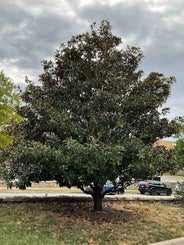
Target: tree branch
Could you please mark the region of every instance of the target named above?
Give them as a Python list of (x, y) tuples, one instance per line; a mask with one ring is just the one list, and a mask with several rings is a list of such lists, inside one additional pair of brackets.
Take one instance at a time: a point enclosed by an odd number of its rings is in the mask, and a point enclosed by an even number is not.
[[(86, 194), (91, 194), (89, 195), (93, 196), (93, 191), (91, 191), (85, 190), (84, 185), (82, 182), (81, 185), (79, 187), (80, 190)], [(91, 186), (90, 185), (90, 187), (91, 187)]]

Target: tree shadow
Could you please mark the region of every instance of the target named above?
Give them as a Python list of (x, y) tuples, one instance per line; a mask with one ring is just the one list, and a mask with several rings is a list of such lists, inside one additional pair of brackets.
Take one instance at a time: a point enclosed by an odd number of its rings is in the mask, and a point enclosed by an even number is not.
[(48, 211), (48, 210), (54, 213), (57, 213), (57, 215), (61, 216), (68, 220), (76, 220), (76, 222), (88, 222), (92, 224), (90, 225), (99, 224), (109, 223), (114, 224), (121, 224), (127, 222), (129, 222), (136, 219), (138, 213), (132, 210), (128, 209), (127, 210), (124, 206), (122, 209), (121, 205), (115, 207), (113, 202), (105, 202), (103, 203), (103, 207), (104, 207), (102, 211), (93, 211), (91, 207), (92, 207), (92, 203), (90, 202), (78, 202), (74, 201), (76, 202), (51, 202), (42, 203), (43, 207), (42, 211), (43, 210)]

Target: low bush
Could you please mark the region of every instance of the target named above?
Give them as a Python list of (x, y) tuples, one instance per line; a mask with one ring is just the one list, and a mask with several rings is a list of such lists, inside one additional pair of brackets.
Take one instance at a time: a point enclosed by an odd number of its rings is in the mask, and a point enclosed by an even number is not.
[(182, 182), (177, 182), (176, 189), (176, 197), (183, 202), (184, 202), (184, 181)]

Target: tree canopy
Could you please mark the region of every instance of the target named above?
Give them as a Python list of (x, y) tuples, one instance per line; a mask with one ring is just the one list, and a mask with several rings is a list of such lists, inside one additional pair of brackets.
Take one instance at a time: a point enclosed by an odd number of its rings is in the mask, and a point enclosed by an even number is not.
[(3, 72), (1, 72), (0, 75), (0, 150), (1, 150), (7, 147), (12, 143), (13, 139), (8, 133), (7, 128), (14, 124), (18, 122), (21, 122), (21, 118), (16, 112), (16, 108), (18, 107), (20, 98), (19, 97), (18, 93), (15, 92), (15, 85), (11, 82), (9, 78), (5, 76)]
[(156, 149), (153, 148), (153, 143), (158, 139), (170, 136), (177, 131), (177, 124), (175, 120), (169, 121), (165, 116), (169, 109), (163, 107), (171, 91), (171, 86), (175, 81), (175, 77), (165, 77), (162, 73), (152, 72), (145, 78), (142, 70), (137, 70), (144, 55), (140, 48), (127, 46), (122, 50), (122, 39), (112, 34), (111, 26), (108, 21), (102, 21), (100, 25), (92, 24), (89, 32), (74, 36), (66, 43), (62, 44), (55, 54), (54, 60), (43, 61), (43, 72), (37, 85), (27, 79), (27, 86), (21, 97), (24, 103), (18, 111), (24, 119), (20, 129), (24, 132), (26, 144), (19, 147), (10, 172), (10, 179), (19, 178), (18, 186), (25, 189), (33, 181), (56, 179), (61, 186), (65, 185), (69, 187), (76, 185), (86, 193), (85, 186), (91, 185), (92, 191), (87, 193), (92, 195), (94, 202), (94, 209), (98, 210), (102, 208), (101, 202), (105, 194), (101, 189), (108, 179), (112, 181), (116, 187), (121, 184), (123, 188), (131, 183), (132, 178), (144, 178), (153, 173), (154, 156), (162, 153), (155, 154)]

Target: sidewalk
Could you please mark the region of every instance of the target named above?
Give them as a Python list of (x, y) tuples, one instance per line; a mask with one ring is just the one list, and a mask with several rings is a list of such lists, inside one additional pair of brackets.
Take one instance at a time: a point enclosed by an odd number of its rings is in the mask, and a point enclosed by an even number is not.
[(184, 237), (176, 239), (174, 239), (166, 241), (156, 243), (148, 244), (151, 245), (184, 245)]

